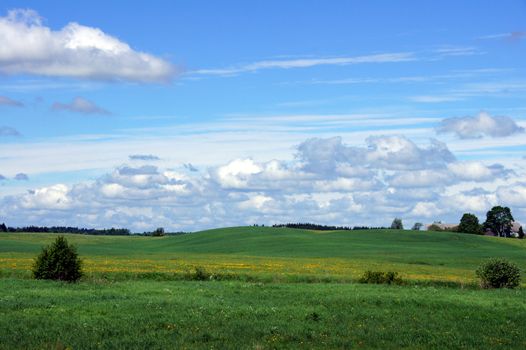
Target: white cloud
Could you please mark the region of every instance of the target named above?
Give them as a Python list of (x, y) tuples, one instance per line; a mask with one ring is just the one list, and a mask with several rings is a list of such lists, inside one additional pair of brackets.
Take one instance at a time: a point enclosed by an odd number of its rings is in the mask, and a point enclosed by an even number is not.
[(223, 188), (242, 188), (247, 187), (250, 175), (256, 174), (261, 172), (262, 168), (258, 165), (251, 159), (237, 159), (224, 166), (218, 168), (215, 174), (218, 182)]
[(146, 82), (162, 82), (170, 80), (174, 73), (174, 67), (164, 60), (149, 54), (133, 50), (127, 43), (105, 33), (100, 29), (81, 25), (77, 23), (70, 23), (61, 29), (57, 31), (43, 25), (40, 16), (34, 10), (26, 10), (19, 9), (9, 11), (6, 17), (0, 17), (0, 41), (2, 45), (0, 52), (0, 72), (4, 74), (26, 74), (81, 78), (96, 80), (116, 80)]
[(487, 35), (479, 37), (478, 39), (482, 39), (487, 40), (496, 39), (505, 40), (511, 42), (517, 42), (525, 38), (526, 38), (526, 32), (524, 31), (515, 31), (513, 32), (503, 33)]
[(403, 136), (391, 135), (370, 136), (366, 140), (367, 147), (355, 147), (344, 145), (340, 136), (327, 139), (311, 138), (299, 145), (297, 157), (303, 162), (306, 169), (312, 172), (333, 172), (336, 167), (341, 164), (359, 165), (363, 167), (375, 169), (379, 168), (392, 170), (401, 169), (417, 169), (442, 167), (456, 159), (448, 149), (446, 145), (436, 140), (432, 139), (429, 146), (425, 148), (420, 147), (410, 140)]
[(431, 218), (436, 217), (442, 213), (442, 210), (439, 209), (435, 203), (427, 202), (418, 202), (414, 207), (411, 212), (411, 215), (419, 217), (423, 217), (427, 219)]
[(110, 114), (110, 112), (98, 106), (94, 103), (81, 97), (76, 97), (69, 103), (62, 103), (56, 102), (51, 106), (52, 110), (57, 111), (66, 111), (84, 114), (98, 114), (105, 115)]
[(449, 46), (445, 46), (435, 50), (436, 54), (437, 53), (441, 56), (467, 56), (483, 54), (475, 47), (465, 47)]
[(448, 164), (448, 168), (457, 178), (461, 180), (472, 181), (489, 181), (495, 178), (500, 177), (506, 176), (510, 171), (504, 168), (500, 165), (496, 164), (488, 166), (480, 162), (455, 162), (457, 163)]
[(239, 208), (242, 209), (253, 209), (262, 210), (266, 203), (267, 203), (273, 200), (271, 197), (263, 195), (252, 195), (248, 200), (240, 202), (239, 204)]
[(454, 94), (450, 95), (422, 95), (410, 97), (410, 100), (415, 102), (422, 103), (439, 103), (446, 102), (459, 101), (464, 99), (464, 97)]
[(303, 58), (299, 59), (283, 60), (270, 60), (260, 61), (232, 67), (224, 68), (200, 69), (189, 72), (189, 74), (202, 75), (208, 75), (229, 76), (247, 72), (253, 72), (266, 69), (281, 69), (304, 68), (322, 65), (347, 65), (371, 63), (378, 63), (401, 62), (412, 61), (416, 59), (412, 53), (408, 52), (400, 53), (386, 53), (360, 56), (342, 57)]
[(444, 186), (452, 182), (454, 178), (450, 172), (443, 169), (423, 169), (425, 170), (407, 171), (399, 172), (393, 175), (389, 180), (390, 185), (400, 188), (419, 188)]
[(515, 121), (511, 118), (506, 116), (492, 116), (486, 112), (482, 112), (477, 116), (447, 118), (442, 121), (437, 129), (438, 133), (454, 133), (460, 138), (464, 139), (473, 138), (479, 138), (484, 136), (499, 137), (504, 137), (524, 132), (524, 128), (517, 125)]
[(526, 207), (526, 183), (516, 183), (511, 186), (502, 186), (497, 189), (497, 195), (501, 203), (505, 203), (506, 205), (522, 207)]
[(470, 211), (482, 216), (495, 203), (513, 205), (514, 213), (526, 208), (526, 186), (517, 180), (524, 177), (522, 168), (517, 167), (518, 175), (498, 163), (490, 165), (477, 162), (458, 162), (444, 144), (418, 145), (405, 137), (371, 137), (364, 146), (347, 146), (342, 138), (308, 139), (298, 146), (298, 158), (287, 161), (280, 160), (258, 161), (251, 158), (240, 158), (197, 172), (189, 171), (184, 165), (161, 167), (144, 164), (120, 166), (90, 182), (67, 185), (63, 184), (42, 187), (27, 193), (0, 198), (0, 214), (12, 225), (52, 225), (61, 224), (96, 227), (122, 226), (141, 231), (161, 226), (171, 230), (196, 230), (210, 227), (307, 221), (325, 224), (387, 226), (394, 217), (426, 222), (437, 220), (456, 222), (463, 212)]
[(55, 185), (34, 190), (20, 197), (20, 205), (26, 209), (37, 209), (42, 210), (57, 209), (61, 210), (70, 208), (71, 204), (71, 201), (69, 197), (69, 190), (67, 186), (62, 184)]

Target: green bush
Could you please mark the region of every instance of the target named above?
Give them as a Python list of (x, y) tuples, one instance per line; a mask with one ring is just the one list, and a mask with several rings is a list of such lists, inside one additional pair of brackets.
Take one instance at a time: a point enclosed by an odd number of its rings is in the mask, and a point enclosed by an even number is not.
[(210, 280), (214, 278), (214, 276), (203, 268), (203, 267), (199, 266), (195, 267), (190, 271), (185, 276), (187, 280), (194, 280), (201, 281)]
[(67, 240), (62, 235), (56, 238), (55, 242), (48, 246), (43, 248), (41, 252), (36, 259), (33, 265), (32, 272), (35, 279), (47, 279), (60, 280), (70, 282), (76, 282), (82, 275), (81, 267), (82, 263), (76, 252), (76, 248), (73, 246), (68, 244)]
[(481, 286), (484, 288), (514, 288), (520, 285), (520, 269), (514, 264), (503, 258), (492, 258), (484, 263), (476, 270), (476, 274), (481, 280)]
[(360, 283), (375, 284), (402, 284), (402, 280), (398, 273), (390, 271), (389, 272), (375, 271), (366, 271), (360, 279), (359, 281)]

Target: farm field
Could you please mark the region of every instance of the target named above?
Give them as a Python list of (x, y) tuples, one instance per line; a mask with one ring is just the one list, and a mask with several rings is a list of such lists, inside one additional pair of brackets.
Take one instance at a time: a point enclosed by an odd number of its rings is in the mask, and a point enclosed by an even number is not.
[[(524, 287), (526, 264), (526, 241), (450, 233), (380, 230), (322, 232), (281, 228), (238, 227), (205, 231), (181, 236), (145, 237), (65, 235), (70, 243), (75, 244), (84, 262), (86, 274), (78, 284), (31, 280), (30, 266), (42, 247), (55, 239), (55, 234), (0, 234), (0, 349), (50, 348), (205, 348), (209, 349), (326, 348), (465, 348), (518, 349), (526, 347), (526, 291)], [(505, 257), (519, 265), (523, 273), (522, 287), (516, 290), (481, 290), (476, 285), (475, 268), (488, 257)], [(367, 285), (355, 283), (365, 270), (397, 271), (407, 283), (402, 286)], [(191, 282), (188, 277), (198, 267), (211, 275), (213, 280)]]

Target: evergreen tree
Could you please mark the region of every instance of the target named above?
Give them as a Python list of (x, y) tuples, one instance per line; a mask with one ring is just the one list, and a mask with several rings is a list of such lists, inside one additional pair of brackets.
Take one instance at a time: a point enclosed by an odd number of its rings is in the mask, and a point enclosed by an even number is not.
[(54, 243), (49, 246), (45, 247), (35, 261), (32, 269), (33, 275), (36, 279), (49, 279), (73, 282), (77, 281), (82, 276), (81, 265), (81, 261), (77, 254), (75, 247), (68, 244), (67, 240), (62, 236), (58, 236)]

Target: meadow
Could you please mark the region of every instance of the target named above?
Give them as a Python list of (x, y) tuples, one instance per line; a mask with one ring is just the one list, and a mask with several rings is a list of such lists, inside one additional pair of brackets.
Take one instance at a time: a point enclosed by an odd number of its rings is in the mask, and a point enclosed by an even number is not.
[[(526, 259), (526, 241), (441, 232), (378, 230), (322, 232), (281, 228), (240, 227), (205, 231), (180, 236), (148, 237), (66, 235), (69, 242), (75, 244), (84, 262), (85, 277), (77, 284), (32, 280), (30, 272), (32, 261), (43, 245), (51, 243), (56, 234), (0, 234), (0, 349), (56, 348), (252, 348), (256, 349), (279, 348), (494, 348), (526, 348), (526, 300), (525, 283)], [(523, 273), (522, 287), (515, 290), (483, 290), (477, 287), (475, 268), (488, 257), (505, 257), (519, 266)], [(357, 279), (367, 270), (398, 271), (406, 283), (402, 286), (358, 284)], [(189, 280), (197, 267), (212, 276), (205, 281)]]

